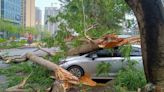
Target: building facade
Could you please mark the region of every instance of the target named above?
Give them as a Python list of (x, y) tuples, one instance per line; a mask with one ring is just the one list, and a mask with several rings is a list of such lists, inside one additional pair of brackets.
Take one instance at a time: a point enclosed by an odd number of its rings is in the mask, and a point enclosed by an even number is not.
[[(21, 22), (22, 18), (22, 0), (0, 0), (0, 19), (2, 19), (11, 23), (12, 23), (12, 24), (17, 26), (22, 25), (22, 20)], [(4, 30), (0, 30), (0, 38), (5, 38), (13, 36), (19, 37), (19, 35), (17, 34), (12, 34)]]
[[(43, 28), (42, 23), (42, 12), (40, 8), (36, 7), (35, 8), (35, 27), (37, 31), (42, 31)], [(41, 39), (41, 35), (38, 35), (36, 38), (36, 40), (40, 40)]]
[(35, 25), (35, 0), (22, 0), (22, 7), (23, 5), (22, 10), (22, 24), (26, 27), (34, 27)]
[(24, 26), (25, 22), (24, 24), (25, 18), (24, 18), (25, 6), (25, 0), (21, 0), (21, 4), (22, 2), (21, 7), (22, 5), (21, 10), (21, 18), (22, 16), (21, 21), (22, 25)]
[(55, 7), (45, 7), (44, 21), (45, 29), (51, 33), (52, 34), (56, 34), (56, 33), (58, 29), (58, 23), (52, 23), (48, 21), (48, 18), (51, 16), (56, 16), (59, 12), (59, 10)]
[(0, 1), (0, 19), (1, 17), (1, 0)]
[(21, 15), (22, 16), (21, 10), (22, 12), (21, 8), (22, 10), (22, 3), (21, 2), (23, 1), (19, 0), (1, 0), (0, 3), (1, 8), (0, 11), (1, 9), (1, 14), (0, 14), (2, 19), (6, 20), (12, 23), (20, 25), (21, 23), (21, 19), (22, 21), (21, 17), (22, 19)]
[(35, 25), (41, 25), (42, 21), (42, 13), (41, 9), (40, 9), (37, 7), (35, 7)]

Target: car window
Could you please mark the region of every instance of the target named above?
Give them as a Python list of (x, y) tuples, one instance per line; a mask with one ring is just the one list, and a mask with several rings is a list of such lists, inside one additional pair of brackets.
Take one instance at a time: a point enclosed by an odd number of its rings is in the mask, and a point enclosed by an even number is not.
[(100, 50), (96, 52), (97, 56), (100, 57), (112, 57), (113, 55), (113, 54), (112, 50), (106, 49), (102, 49), (104, 50)]
[[(103, 49), (99, 50), (89, 53), (87, 57), (94, 57), (92, 56), (96, 57), (95, 56), (99, 58), (108, 57), (120, 57), (124, 56), (122, 55), (119, 47), (116, 47), (112, 49)], [(132, 47), (131, 51), (130, 56), (141, 56), (141, 48), (136, 47)]]
[(91, 55), (91, 56), (95, 55), (100, 58), (103, 57), (121, 57), (121, 53), (120, 53), (118, 48), (115, 48), (111, 49), (104, 49), (98, 50), (95, 52), (89, 55)]
[[(141, 56), (142, 52), (141, 54), (141, 48), (136, 47), (132, 47), (131, 51), (130, 56)], [(114, 48), (114, 52), (113, 57), (123, 57), (123, 54), (122, 56), (123, 52), (122, 54), (120, 50), (121, 50), (121, 49), (117, 47), (118, 48)]]
[(141, 48), (136, 47), (132, 47), (131, 53), (130, 56), (141, 56), (142, 52), (141, 54)]
[(121, 57), (122, 56), (120, 51), (119, 47), (115, 47), (114, 50), (113, 57)]

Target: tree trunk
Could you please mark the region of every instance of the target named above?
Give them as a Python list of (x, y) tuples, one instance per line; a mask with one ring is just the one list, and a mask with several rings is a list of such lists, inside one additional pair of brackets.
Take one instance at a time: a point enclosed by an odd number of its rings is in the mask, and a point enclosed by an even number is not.
[(99, 49), (98, 44), (94, 43), (87, 43), (89, 44), (84, 44), (78, 47), (71, 49), (67, 52), (67, 55), (70, 56), (81, 54), (87, 53), (95, 50)]
[(112, 34), (106, 34), (106, 35), (100, 38), (93, 40), (87, 40), (90, 41), (77, 47), (69, 50), (67, 54), (68, 56), (77, 55), (83, 54), (93, 51), (97, 50), (101, 48), (111, 48), (119, 46), (130, 43), (133, 43), (140, 42), (140, 38), (138, 36), (126, 38), (120, 38), (116, 35)]
[[(80, 84), (79, 79), (72, 74), (66, 70), (55, 64), (51, 62), (40, 57), (33, 55), (35, 54), (30, 53), (26, 53), (26, 58), (33, 62), (45, 67), (50, 70), (54, 71), (55, 75), (56, 82), (55, 80), (54, 85), (51, 92), (65, 92), (66, 89), (70, 87), (66, 85), (71, 84)], [(60, 81), (62, 82), (59, 82)]]
[[(142, 56), (143, 54), (144, 67), (147, 80), (152, 83), (159, 87), (164, 87), (164, 6), (162, 2), (162, 0), (125, 0), (132, 9), (133, 10), (138, 22), (141, 36)], [(162, 90), (158, 92), (163, 92), (164, 90)]]

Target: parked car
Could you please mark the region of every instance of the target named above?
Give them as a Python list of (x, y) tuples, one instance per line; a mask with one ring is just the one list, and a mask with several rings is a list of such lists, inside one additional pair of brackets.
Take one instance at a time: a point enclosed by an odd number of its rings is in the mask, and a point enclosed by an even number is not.
[[(112, 51), (108, 49), (102, 49), (85, 54), (80, 56), (76, 56), (68, 57), (60, 62), (60, 66), (66, 69), (76, 76), (79, 77), (83, 76), (86, 73), (91, 75), (92, 79), (111, 79), (115, 78), (117, 74), (122, 68), (127, 66), (127, 63), (125, 58), (121, 55), (121, 51), (120, 50), (118, 46), (118, 48), (114, 48), (113, 51)], [(135, 67), (139, 69), (143, 69), (143, 66), (141, 53), (141, 49), (140, 45), (132, 45), (131, 53), (130, 55), (130, 59), (134, 61), (134, 60), (138, 62), (135, 66)], [(97, 76), (96, 71), (96, 69), (98, 64), (102, 63), (103, 62), (110, 63), (111, 66), (109, 71), (108, 76)]]

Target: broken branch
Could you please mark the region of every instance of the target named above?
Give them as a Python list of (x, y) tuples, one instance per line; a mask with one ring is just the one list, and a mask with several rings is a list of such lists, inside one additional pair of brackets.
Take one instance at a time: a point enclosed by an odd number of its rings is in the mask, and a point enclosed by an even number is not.
[(89, 41), (93, 42), (93, 39), (89, 36), (87, 34), (88, 31), (96, 27), (97, 25), (98, 24), (94, 24), (92, 25), (84, 31), (84, 35)]

